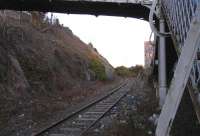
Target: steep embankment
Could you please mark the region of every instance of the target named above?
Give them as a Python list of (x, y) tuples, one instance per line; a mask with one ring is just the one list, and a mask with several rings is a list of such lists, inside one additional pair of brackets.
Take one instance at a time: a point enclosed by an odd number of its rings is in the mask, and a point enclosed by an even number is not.
[[(72, 32), (69, 28), (63, 27), (58, 24), (49, 24), (38, 19), (34, 20), (32, 16), (38, 14), (27, 14), (23, 13), (20, 17), (19, 13), (10, 11), (6, 11), (6, 16), (1, 11), (0, 16), (0, 91), (1, 95), (0, 100), (0, 133), (3, 135), (17, 135), (14, 131), (21, 126), (28, 126), (22, 129), (27, 129), (23, 135), (29, 135), (31, 132), (32, 126), (38, 119), (43, 118), (42, 114), (50, 114), (52, 110), (58, 110), (63, 108), (62, 105), (67, 102), (69, 104), (74, 101), (78, 100), (82, 97), (86, 97), (93, 94), (95, 91), (86, 91), (87, 84), (97, 84), (98, 73), (99, 69), (90, 66), (93, 60), (97, 61), (101, 66), (105, 72), (105, 78), (113, 78), (113, 67), (92, 47), (87, 45), (76, 36)], [(12, 127), (8, 125), (13, 123)], [(21, 22), (18, 18), (21, 17)], [(17, 133), (20, 133), (20, 129)]]

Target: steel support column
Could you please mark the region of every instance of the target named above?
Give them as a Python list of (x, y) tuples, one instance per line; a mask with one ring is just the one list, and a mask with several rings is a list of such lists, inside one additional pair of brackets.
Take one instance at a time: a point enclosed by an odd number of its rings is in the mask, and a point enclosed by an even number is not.
[[(160, 107), (162, 107), (165, 101), (166, 93), (167, 89), (166, 88), (166, 52), (165, 37), (160, 37), (159, 40), (158, 51), (159, 49), (158, 53), (159, 65), (158, 67), (159, 71), (159, 103)], [(159, 23), (160, 29), (160, 33), (165, 33), (165, 22), (162, 16), (162, 14), (159, 21), (160, 25)]]

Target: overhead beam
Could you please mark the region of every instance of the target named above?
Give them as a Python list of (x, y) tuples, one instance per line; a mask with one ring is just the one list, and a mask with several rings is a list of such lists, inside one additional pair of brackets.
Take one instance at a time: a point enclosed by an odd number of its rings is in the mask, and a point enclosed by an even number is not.
[(58, 0), (1, 0), (0, 3), (0, 9), (18, 10), (31, 11), (52, 12), (64, 13), (73, 14), (85, 14), (96, 15), (96, 16), (100, 15), (115, 16), (128, 17), (132, 17), (140, 19), (148, 20), (149, 13), (150, 9), (138, 3), (125, 3), (105, 2), (84, 1), (78, 1)]

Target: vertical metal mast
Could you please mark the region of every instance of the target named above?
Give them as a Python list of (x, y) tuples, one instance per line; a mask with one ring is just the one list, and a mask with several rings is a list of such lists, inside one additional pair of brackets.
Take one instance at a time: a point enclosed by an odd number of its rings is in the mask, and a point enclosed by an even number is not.
[[(162, 107), (164, 103), (166, 95), (167, 88), (166, 87), (166, 50), (165, 37), (159, 37), (159, 43), (158, 47), (159, 51), (158, 51), (159, 67), (158, 65), (159, 73), (159, 100), (160, 98), (159, 103), (160, 107)], [(161, 8), (160, 9), (160, 16), (159, 23), (160, 29), (160, 33), (165, 33), (165, 24), (164, 19), (162, 15)]]
[[(150, 26), (155, 35), (159, 37), (158, 54), (159, 65), (158, 66), (158, 71), (159, 77), (158, 75), (159, 83), (159, 102), (160, 108), (162, 107), (165, 101), (166, 93), (167, 92), (166, 85), (166, 46), (165, 37), (170, 35), (168, 34), (170, 33), (165, 33), (165, 22), (162, 14), (161, 7), (161, 1), (155, 0), (154, 0), (151, 8), (149, 16), (149, 20)], [(155, 26), (154, 27), (153, 18), (154, 14), (156, 14), (159, 19), (159, 22), (160, 30), (159, 32)], [(156, 8), (159, 11), (157, 12), (156, 13)], [(159, 8), (158, 6), (159, 3)]]

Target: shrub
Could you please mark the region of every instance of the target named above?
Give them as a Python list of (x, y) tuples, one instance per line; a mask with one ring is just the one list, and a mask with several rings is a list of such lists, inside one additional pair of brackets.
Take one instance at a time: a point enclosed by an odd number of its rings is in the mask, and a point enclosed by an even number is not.
[(144, 70), (143, 66), (139, 65), (135, 65), (137, 66), (131, 67), (129, 68), (130, 72), (134, 74), (135, 75), (136, 75)]
[(131, 76), (131, 73), (127, 67), (122, 66), (115, 68), (115, 70), (116, 74), (120, 76), (125, 77)]
[(138, 65), (136, 65), (136, 66), (128, 68), (123, 66), (122, 66), (115, 68), (115, 71), (117, 75), (124, 77), (134, 77), (138, 75), (138, 73), (139, 73), (143, 71), (143, 67)]
[(104, 65), (97, 59), (92, 59), (90, 63), (89, 69), (90, 68), (93, 72), (95, 72), (96, 79), (103, 81), (107, 79)]

